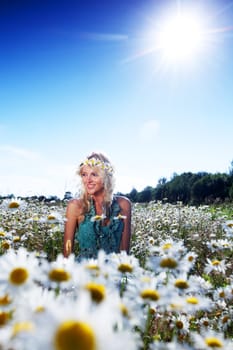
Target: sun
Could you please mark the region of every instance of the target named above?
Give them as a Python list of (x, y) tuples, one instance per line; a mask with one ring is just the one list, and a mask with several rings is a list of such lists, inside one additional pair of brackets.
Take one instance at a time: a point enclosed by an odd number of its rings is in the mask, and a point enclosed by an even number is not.
[(132, 61), (146, 56), (151, 58), (152, 64), (156, 64), (159, 69), (166, 67), (173, 67), (177, 68), (180, 66), (196, 64), (202, 56), (207, 52), (210, 47), (212, 31), (209, 28), (209, 19), (205, 12), (200, 8), (179, 6), (168, 9), (166, 8), (160, 11), (151, 14), (147, 20), (145, 28), (142, 30), (142, 34), (139, 42), (140, 48), (136, 55), (131, 56), (126, 62)]
[(195, 56), (201, 51), (205, 37), (205, 32), (201, 20), (196, 16), (188, 14), (176, 14), (178, 15), (165, 19), (161, 24), (158, 31), (157, 31), (154, 39), (156, 44), (157, 50), (160, 50), (163, 57), (166, 61), (182, 61), (186, 60), (191, 59)]
[(145, 22), (141, 28), (138, 40), (133, 41), (137, 43), (136, 53), (123, 60), (123, 64), (146, 58), (148, 63), (145, 69), (152, 67), (153, 73), (170, 71), (176, 73), (191, 71), (197, 71), (197, 69), (202, 68), (212, 60), (211, 57), (215, 57), (224, 43), (223, 39), (227, 38), (230, 32), (233, 32), (233, 25), (218, 26), (217, 19), (219, 12), (223, 13), (231, 6), (233, 6), (233, 2), (228, 6), (221, 9), (216, 13), (213, 8), (206, 4), (195, 1), (190, 5), (178, 0), (175, 4), (168, 7), (158, 7), (156, 12), (153, 10), (146, 18)]

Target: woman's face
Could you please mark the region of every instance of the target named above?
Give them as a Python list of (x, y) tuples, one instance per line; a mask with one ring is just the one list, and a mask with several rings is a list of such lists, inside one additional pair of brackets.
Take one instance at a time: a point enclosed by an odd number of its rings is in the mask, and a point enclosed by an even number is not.
[(97, 168), (91, 167), (87, 165), (86, 165), (84, 166), (83, 166), (80, 172), (80, 176), (81, 176), (84, 187), (86, 191), (89, 195), (95, 195), (100, 193), (104, 191), (104, 187), (103, 178), (99, 169)]

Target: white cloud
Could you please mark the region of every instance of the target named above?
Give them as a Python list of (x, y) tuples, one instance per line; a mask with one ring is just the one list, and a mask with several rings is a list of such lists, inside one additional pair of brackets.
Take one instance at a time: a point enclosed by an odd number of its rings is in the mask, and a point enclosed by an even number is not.
[(141, 127), (139, 134), (140, 140), (144, 142), (149, 142), (154, 141), (158, 133), (159, 129), (159, 123), (157, 120), (153, 119), (146, 121)]
[(87, 33), (82, 33), (82, 36), (85, 38), (93, 40), (106, 41), (123, 41), (128, 39), (128, 36), (123, 34), (105, 33), (93, 33), (95, 32), (90, 33), (86, 32)]
[(0, 195), (5, 195), (13, 193), (15, 195), (25, 196), (32, 195), (38, 195), (42, 194), (47, 195), (55, 194), (61, 197), (64, 196), (65, 191), (74, 191), (76, 185), (75, 180), (75, 165), (68, 164), (59, 159), (56, 161), (45, 156), (43, 154), (31, 150), (10, 145), (0, 145), (0, 162), (1, 166), (0, 181)]
[[(0, 176), (0, 184), (1, 182), (0, 191), (0, 195), (4, 195), (13, 194), (16, 196), (21, 196), (44, 195), (46, 196), (51, 195), (59, 195), (60, 197), (64, 196), (64, 183), (62, 183), (61, 178), (57, 179), (46, 177), (37, 176), (39, 177), (23, 174), (24, 175), (14, 174), (10, 174), (7, 176)], [(4, 184), (4, 186), (1, 185)]]
[(35, 159), (39, 157), (39, 154), (30, 150), (23, 148), (18, 147), (10, 145), (0, 145), (0, 152), (3, 152), (9, 156), (9, 155), (18, 157), (30, 160)]

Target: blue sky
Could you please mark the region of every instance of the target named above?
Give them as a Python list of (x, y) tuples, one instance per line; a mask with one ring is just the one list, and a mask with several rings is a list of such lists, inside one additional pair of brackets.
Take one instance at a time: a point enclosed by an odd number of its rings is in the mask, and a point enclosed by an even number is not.
[[(75, 168), (91, 151), (102, 151), (110, 157), (116, 169), (116, 191), (129, 192), (134, 188), (139, 191), (149, 185), (155, 187), (162, 176), (169, 180), (175, 173), (207, 171), (212, 173), (228, 172), (233, 156), (233, 97), (233, 1), (131, 0), (118, 1), (76, 0), (43, 0), (11, 1), (1, 0), (0, 8), (0, 195), (12, 193), (16, 195), (64, 195), (65, 191), (75, 191), (76, 181)], [(172, 58), (158, 42), (158, 35), (164, 28), (165, 19), (174, 17), (181, 12), (184, 17), (195, 13), (202, 23), (200, 50), (191, 51), (189, 55)], [(187, 42), (194, 42), (191, 36)]]

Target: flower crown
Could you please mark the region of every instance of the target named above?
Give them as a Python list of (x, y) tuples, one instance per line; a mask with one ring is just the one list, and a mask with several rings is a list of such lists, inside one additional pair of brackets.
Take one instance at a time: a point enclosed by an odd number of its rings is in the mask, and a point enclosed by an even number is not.
[(103, 161), (100, 160), (96, 158), (92, 158), (88, 159), (87, 157), (80, 165), (80, 169), (83, 166), (98, 167), (103, 170), (104, 170), (111, 175), (113, 174), (113, 168), (110, 163)]

